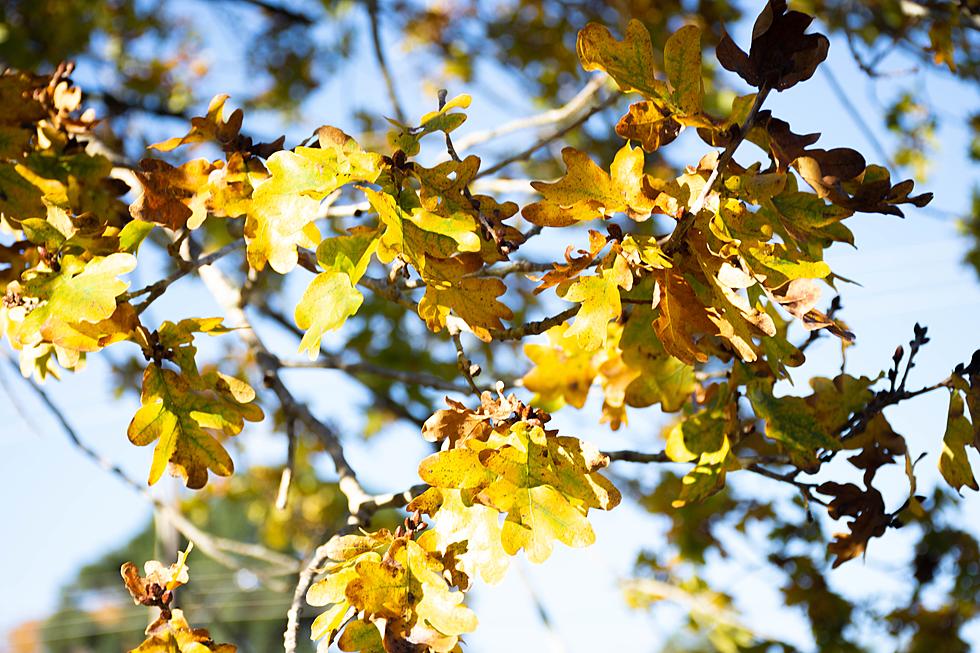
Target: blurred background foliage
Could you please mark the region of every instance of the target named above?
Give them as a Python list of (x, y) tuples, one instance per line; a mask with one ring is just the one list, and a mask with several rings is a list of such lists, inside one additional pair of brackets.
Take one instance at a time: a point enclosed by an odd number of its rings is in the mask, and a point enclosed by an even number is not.
[[(644, 21), (659, 54), (669, 33), (690, 21), (703, 28), (707, 53), (730, 26), (754, 15), (756, 8), (720, 0), (445, 0), (440, 2), (299, 0), (6, 0), (0, 3), (0, 62), (11, 67), (45, 72), (67, 59), (78, 62), (76, 77), (107, 127), (101, 133), (106, 149), (120, 160), (139, 158), (147, 143), (180, 133), (215, 93), (234, 88), (234, 102), (247, 112), (246, 132), (258, 125), (259, 138), (275, 138), (275, 126), (303, 123), (303, 115), (336, 122), (339, 109), (322, 87), (345, 71), (378, 77), (375, 42), (384, 42), (388, 57), (412, 56), (413, 83), (429, 89), (475, 86), (507, 106), (516, 95), (548, 108), (567, 102), (586, 84), (575, 51), (575, 33), (589, 21), (599, 21), (621, 34), (630, 17)], [(867, 651), (868, 631), (906, 653), (969, 651), (960, 630), (977, 615), (980, 598), (980, 556), (976, 539), (961, 527), (950, 496), (938, 490), (930, 499), (933, 508), (906, 526), (917, 533), (913, 570), (895, 570), (910, 587), (906, 605), (887, 609), (853, 602), (827, 585), (825, 539), (805, 504), (738, 494), (732, 487), (701, 504), (671, 509), (680, 479), (669, 472), (648, 469), (641, 478), (623, 479), (642, 508), (656, 517), (669, 543), (642, 553), (634, 577), (624, 588), (629, 605), (641, 610), (665, 600), (681, 604), (685, 613), (663, 651), (792, 651), (741, 622), (728, 595), (711, 590), (706, 565), (760, 538), (772, 543), (759, 562), (778, 570), (784, 603), (803, 612), (817, 651)], [(878, 156), (923, 180), (929, 175), (938, 124), (955, 119), (945, 99), (922, 94), (923, 78), (942, 74), (974, 85), (980, 75), (980, 2), (919, 0), (802, 0), (791, 7), (817, 15), (820, 29), (846, 44), (853, 59), (881, 95), (881, 111), (871, 118), (897, 137), (889, 150), (878, 144)], [(282, 468), (254, 466), (180, 503), (190, 521), (220, 536), (255, 542), (298, 559), (337, 528), (345, 510), (335, 485), (317, 476), (316, 449), (299, 433), (291, 501), (285, 511), (274, 506)], [(64, 589), (60, 609), (44, 622), (26, 624), (12, 635), (13, 651), (118, 652), (139, 643), (145, 611), (130, 605), (117, 576), (120, 560), (168, 559), (178, 546), (150, 524), (131, 541), (83, 569)], [(197, 553), (191, 559), (194, 581), (179, 599), (218, 640), (235, 642), (243, 653), (280, 648), (290, 578), (264, 578), (247, 571), (231, 571)], [(369, 294), (335, 351), (356, 353), (360, 360), (383, 360), (386, 367), (452, 379), (457, 368), (451, 352), (424, 344), (432, 335), (402, 307)], [(417, 425), (442, 404), (441, 395), (362, 368), (351, 373), (365, 390), (361, 435), (369, 437), (397, 421)], [(269, 326), (297, 336), (277, 274), (248, 279), (239, 278)], [(568, 133), (562, 139), (607, 163), (621, 142), (609, 124)], [(341, 103), (366, 148), (383, 138), (386, 122), (356, 98)], [(728, 106), (735, 91), (711, 55), (704, 58), (708, 111)], [(980, 273), (980, 189), (963, 186), (972, 197), (971, 212), (960, 217), (966, 237), (976, 243), (967, 260)], [(562, 171), (551, 150), (520, 164), (526, 177), (549, 179)], [(519, 372), (511, 356), (479, 351), (489, 378), (513, 379)], [(132, 360), (112, 359), (119, 393), (136, 391), (142, 365)], [(980, 162), (980, 107), (967, 109), (972, 139), (960, 145), (973, 162)], [(208, 249), (238, 236), (231, 220), (208, 224)], [(647, 171), (672, 169), (676, 164), (650, 155)], [(383, 512), (376, 526), (394, 526), (399, 517)], [(330, 227), (341, 234), (348, 223), (336, 219)]]

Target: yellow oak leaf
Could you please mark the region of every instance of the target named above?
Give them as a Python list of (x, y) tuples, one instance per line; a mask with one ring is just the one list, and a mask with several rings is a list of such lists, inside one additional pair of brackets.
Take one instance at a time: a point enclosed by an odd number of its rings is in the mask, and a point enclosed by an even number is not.
[(267, 161), (270, 177), (256, 185), (245, 225), (245, 235), (249, 263), (254, 269), (262, 270), (267, 262), (277, 272), (285, 274), (294, 268), (298, 260), (297, 247), (315, 247), (319, 242), (319, 233), (313, 221), (318, 214), (320, 201), (333, 191), (350, 182), (374, 182), (380, 171), (380, 158), (377, 154), (363, 152), (354, 139), (333, 128), (321, 128), (319, 132), (319, 148), (299, 147), (293, 152), (285, 151), (275, 152)]
[[(501, 546), (511, 556), (523, 547), (532, 562), (541, 562), (551, 554), (553, 540), (557, 539), (570, 546), (586, 546), (594, 540), (594, 534), (586, 516), (590, 508), (611, 509), (620, 502), (619, 492), (598, 472), (609, 460), (594, 448), (575, 439), (547, 433), (539, 426), (522, 421), (493, 433), (487, 442), (472, 439), (460, 442), (461, 448), (434, 454), (420, 464), (420, 475), (428, 484), (445, 489), (466, 489), (473, 492), (473, 501), (507, 514), (501, 533)], [(485, 468), (484, 472), (476, 471), (471, 465), (477, 461)], [(467, 460), (465, 465), (457, 464), (458, 460)]]
[(946, 430), (938, 466), (945, 481), (958, 493), (964, 485), (975, 491), (980, 489), (972, 470), (967, 451), (968, 446), (977, 447), (973, 427), (964, 414), (965, 405), (962, 396), (958, 390), (951, 391)]
[(368, 619), (384, 619), (386, 623), (384, 637), (386, 642), (425, 644), (434, 651), (449, 652), (457, 645), (459, 635), (475, 630), (477, 623), (476, 615), (463, 604), (463, 592), (451, 590), (445, 577), (443, 564), (417, 542), (406, 538), (396, 538), (381, 560), (369, 559), (360, 560), (354, 567), (355, 575), (346, 585), (345, 594), (347, 601)]
[(22, 306), (17, 313), (8, 312), (7, 337), (18, 346), (32, 346), (45, 342), (76, 351), (96, 351), (101, 348), (103, 339), (109, 339), (120, 330), (130, 329), (125, 314), (120, 313), (118, 322), (111, 319), (117, 311), (116, 298), (129, 287), (129, 283), (117, 278), (135, 269), (136, 257), (127, 253), (116, 253), (105, 257), (96, 257), (87, 262), (70, 255), (63, 257), (58, 274), (40, 274), (24, 282), (23, 289), (25, 296), (37, 298), (40, 303), (28, 313)]
[(480, 252), (482, 244), (476, 232), (476, 222), (472, 215), (460, 212), (444, 216), (429, 211), (421, 206), (419, 196), (412, 190), (403, 191), (398, 199), (387, 192), (380, 192), (366, 187), (362, 188), (372, 207), (377, 212), (384, 229), (377, 249), (380, 262), (387, 263), (401, 256), (421, 272), (426, 268), (428, 258), (448, 258), (457, 252)]
[[(357, 565), (364, 561), (381, 561), (383, 555), (391, 546), (393, 539), (389, 531), (383, 529), (377, 532), (360, 535), (333, 536), (326, 544), (327, 555), (331, 561), (327, 567), (327, 575), (322, 579), (312, 584), (307, 592), (306, 599), (309, 604), (315, 606), (328, 606), (326, 611), (317, 616), (311, 627), (311, 640), (324, 640), (327, 645), (331, 643), (344, 622), (352, 607), (346, 594), (348, 584), (358, 576)], [(357, 624), (363, 622), (352, 622), (343, 633), (349, 642), (357, 631)], [(344, 637), (341, 637), (341, 650), (363, 650), (360, 648), (343, 648)], [(374, 625), (368, 624), (372, 627), (380, 645), (380, 636)], [(348, 636), (348, 628), (355, 627), (355, 632)]]
[(501, 543), (501, 530), (498, 511), (474, 501), (461, 490), (445, 488), (430, 488), (407, 507), (409, 511), (419, 510), (433, 516), (432, 532), (435, 540), (434, 546), (445, 555), (455, 546), (465, 545), (463, 553), (455, 553), (455, 569), (465, 574), (469, 582), (478, 576), (487, 584), (496, 584), (502, 580), (509, 566), (509, 558)]
[(129, 440), (140, 447), (156, 442), (148, 480), (151, 485), (157, 482), (169, 465), (174, 474), (183, 476), (189, 488), (198, 489), (206, 484), (209, 470), (220, 476), (229, 476), (233, 471), (233, 462), (216, 435), (233, 436), (241, 432), (245, 421), (260, 421), (263, 416), (261, 409), (254, 403), (254, 392), (247, 384), (216, 372), (208, 372), (200, 376), (178, 373), (150, 362), (144, 373), (140, 408), (129, 425)]
[(584, 407), (588, 393), (597, 373), (593, 360), (595, 352), (583, 349), (579, 346), (578, 339), (567, 337), (568, 327), (565, 323), (551, 328), (546, 333), (549, 344), (524, 344), (524, 353), (535, 366), (522, 378), (523, 386), (536, 394), (532, 403), (550, 412), (559, 409), (566, 403), (578, 408)]
[(418, 154), (420, 147), (419, 140), (426, 135), (439, 131), (450, 133), (464, 123), (467, 117), (465, 113), (452, 110), (460, 108), (468, 108), (471, 102), (471, 97), (466, 94), (462, 94), (445, 103), (439, 110), (423, 114), (418, 126), (411, 127), (389, 118), (389, 122), (396, 128), (388, 133), (388, 142), (394, 149), (403, 151), (406, 155), (411, 156)]
[(502, 320), (509, 320), (514, 316), (509, 308), (497, 299), (506, 292), (506, 286), (501, 279), (492, 277), (467, 276), (478, 271), (484, 263), (476, 256), (460, 256), (449, 259), (429, 259), (421, 277), (426, 283), (426, 291), (418, 305), (418, 312), (430, 330), (437, 332), (446, 326), (447, 317), (452, 313), (463, 320), (474, 335), (487, 343), (491, 338), (490, 331), (503, 328)]
[(656, 68), (653, 48), (648, 30), (639, 20), (633, 19), (628, 22), (623, 41), (617, 41), (605, 26), (595, 23), (590, 23), (579, 32), (577, 40), (577, 52), (583, 69), (587, 71), (601, 70), (606, 72), (624, 92), (638, 92), (650, 99), (669, 97), (667, 85), (654, 77)]
[(237, 652), (237, 647), (231, 644), (217, 644), (212, 640), (209, 632), (202, 628), (191, 628), (181, 609), (172, 609), (169, 619), (159, 619), (147, 629), (147, 639), (136, 648), (128, 653), (233, 653)]
[(531, 222), (542, 226), (567, 226), (582, 221), (624, 213), (636, 220), (646, 220), (655, 206), (656, 192), (651, 193), (645, 183), (643, 150), (627, 144), (617, 152), (607, 174), (585, 153), (570, 147), (562, 149), (562, 154), (567, 170), (563, 178), (551, 183), (538, 181), (532, 182), (532, 186), (542, 194), (545, 199), (526, 206), (522, 211), (522, 215)]
[(326, 332), (340, 328), (348, 318), (356, 313), (363, 301), (363, 295), (355, 286), (363, 275), (378, 244), (377, 234), (374, 230), (361, 229), (346, 235), (325, 239), (317, 249), (318, 261), (324, 270), (312, 280), (296, 307), (294, 315), (297, 326), (306, 331), (300, 345), (300, 350), (307, 352), (312, 360), (319, 355), (321, 337)]
[(306, 331), (300, 344), (300, 350), (307, 352), (311, 360), (319, 356), (322, 333), (338, 329), (346, 322), (347, 318), (355, 314), (363, 302), (363, 295), (352, 285), (350, 276), (341, 272), (331, 270), (317, 275), (308, 286), (296, 307), (294, 315), (297, 327)]
[(584, 351), (596, 351), (604, 345), (607, 333), (607, 325), (611, 320), (618, 319), (622, 311), (620, 288), (629, 290), (632, 286), (633, 277), (626, 260), (616, 255), (613, 266), (604, 270), (597, 275), (578, 278), (564, 293), (563, 298), (568, 301), (581, 303), (581, 308), (576, 315), (574, 323), (565, 333), (565, 337), (577, 339), (579, 348)]

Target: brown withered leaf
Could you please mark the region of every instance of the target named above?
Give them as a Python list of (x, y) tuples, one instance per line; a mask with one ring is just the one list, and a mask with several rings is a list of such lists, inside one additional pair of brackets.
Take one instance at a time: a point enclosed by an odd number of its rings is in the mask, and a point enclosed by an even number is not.
[(892, 186), (888, 170), (880, 166), (870, 165), (860, 175), (842, 184), (841, 192), (828, 196), (831, 202), (854, 211), (888, 214), (904, 217), (903, 211), (898, 206), (902, 204), (910, 204), (920, 208), (926, 206), (933, 198), (932, 192), (911, 196), (914, 185), (913, 180), (906, 180)]
[(179, 553), (177, 561), (167, 567), (155, 560), (147, 561), (144, 565), (145, 576), (141, 576), (136, 565), (131, 562), (127, 562), (122, 565), (120, 571), (124, 583), (136, 605), (156, 606), (161, 607), (168, 603), (170, 599), (166, 594), (187, 583), (189, 579), (189, 569), (185, 560), (193, 547), (190, 544), (185, 551)]
[(491, 416), (468, 408), (463, 404), (447, 397), (446, 402), (450, 408), (438, 410), (424, 422), (422, 429), (422, 435), (425, 440), (431, 442), (440, 442), (448, 438), (450, 448), (455, 448), (458, 442), (470, 439), (485, 440), (492, 431)]
[(836, 533), (834, 541), (828, 547), (828, 551), (836, 557), (833, 564), (834, 568), (864, 553), (871, 538), (883, 535), (893, 518), (885, 512), (885, 505), (882, 495), (874, 488), (863, 489), (852, 483), (841, 484), (834, 482), (825, 482), (816, 488), (819, 493), (834, 497), (828, 507), (828, 513), (833, 518), (851, 517), (854, 519), (848, 523), (849, 533)]
[(591, 229), (589, 233), (590, 239), (589, 251), (578, 249), (579, 256), (575, 257), (572, 253), (573, 246), (567, 246), (565, 254), (566, 264), (554, 263), (554, 268), (543, 275), (540, 279), (540, 285), (533, 291), (537, 295), (545, 290), (570, 280), (574, 278), (593, 263), (600, 252), (607, 244), (607, 238), (597, 231)]
[(615, 130), (618, 135), (625, 139), (637, 141), (645, 151), (652, 152), (674, 141), (680, 132), (681, 125), (671, 117), (670, 113), (657, 102), (651, 101), (644, 101), (631, 104), (627, 113), (622, 116), (616, 125)]
[(808, 312), (816, 307), (821, 295), (821, 290), (817, 280), (801, 278), (792, 280), (783, 287), (773, 291), (772, 295), (775, 299), (785, 310), (798, 319), (802, 319)]
[(755, 22), (750, 49), (747, 55), (726, 33), (719, 42), (716, 51), (719, 61), (724, 68), (737, 74), (750, 84), (757, 87), (766, 87), (782, 91), (810, 78), (814, 73), (818, 65), (826, 59), (829, 48), (829, 40), (823, 34), (805, 34), (814, 17), (797, 11), (787, 11), (786, 0), (769, 0)]
[(715, 327), (690, 285), (681, 273), (672, 268), (655, 272), (659, 294), (659, 301), (655, 303), (659, 314), (652, 324), (667, 353), (688, 364), (707, 361), (709, 356), (698, 348), (698, 341), (703, 335), (715, 333)]
[(136, 219), (159, 224), (174, 230), (186, 227), (193, 229), (201, 225), (207, 215), (207, 202), (209, 197), (208, 178), (215, 167), (205, 159), (194, 159), (177, 168), (159, 159), (143, 159), (140, 163), (140, 169), (134, 173), (142, 185), (140, 194), (130, 208), (131, 215)]
[(879, 468), (895, 462), (895, 457), (904, 455), (907, 449), (904, 437), (894, 432), (883, 414), (877, 413), (868, 423), (864, 431), (855, 438), (845, 443), (846, 448), (861, 448), (861, 452), (848, 458), (849, 462), (857, 468), (864, 470), (864, 484), (870, 487), (871, 482)]

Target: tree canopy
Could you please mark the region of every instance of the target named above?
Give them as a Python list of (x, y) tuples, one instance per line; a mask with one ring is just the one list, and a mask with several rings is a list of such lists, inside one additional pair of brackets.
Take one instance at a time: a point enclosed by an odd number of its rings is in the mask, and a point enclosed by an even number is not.
[[(286, 653), (315, 641), (319, 651), (460, 652), (479, 623), (468, 592), (503, 580), (515, 556), (545, 564), (557, 546), (586, 547), (598, 539), (594, 515), (627, 502), (670, 521), (667, 542), (641, 556), (623, 590), (629, 606), (678, 601), (689, 616), (672, 646), (677, 650), (794, 651), (798, 644), (769, 637), (741, 619), (731, 597), (711, 586), (711, 556), (726, 554), (725, 531), (762, 533), (773, 543), (763, 562), (778, 576), (785, 607), (803, 611), (818, 651), (930, 650), (968, 651), (964, 630), (978, 615), (980, 545), (958, 511), (957, 494), (979, 489), (971, 459), (980, 449), (980, 352), (965, 334), (959, 363), (941, 378), (919, 379), (911, 370), (930, 352), (927, 326), (896, 336), (895, 355), (873, 369), (851, 369), (846, 356), (857, 344), (840, 297), (849, 280), (827, 262), (830, 247), (857, 246), (853, 222), (870, 213), (900, 218), (928, 211), (934, 195), (915, 189), (930, 166), (930, 144), (943, 104), (904, 91), (876, 117), (901, 136), (897, 150), (836, 147), (831, 115), (822, 134), (799, 134), (771, 101), (824, 71), (828, 56), (850, 56), (866, 76), (889, 84), (893, 50), (918, 67), (907, 76), (952, 75), (965, 85), (977, 82), (980, 10), (970, 2), (767, 2), (749, 16), (727, 2), (276, 2), (231, 0), (214, 3), (241, 19), (240, 30), (220, 48), (243, 68), (212, 66), (200, 52), (213, 34), (193, 20), (198, 2), (152, 7), (133, 1), (46, 0), (3, 7), (0, 79), (0, 329), (8, 361), (58, 420), (72, 443), (144, 496), (187, 543), (149, 559), (112, 561), (135, 604), (154, 609), (138, 652), (230, 653), (268, 640), (219, 642), (181, 598), (197, 559), (250, 574), (281, 602)], [(71, 415), (57, 409), (58, 380), (97, 356), (111, 362), (115, 385), (139, 398), (125, 437), (147, 450), (145, 479), (134, 479), (90, 448)], [(362, 413), (365, 436), (404, 428), (431, 446), (429, 456), (402, 463), (417, 470), (419, 484), (375, 491), (344, 450), (351, 438), (324, 411)], [(907, 605), (856, 606), (830, 582), (904, 527), (914, 533)], [(326, 124), (297, 139), (265, 133), (310, 110), (325, 79), (343, 65), (371, 71), (388, 110), (335, 117), (321, 101), (315, 111)], [(501, 73), (548, 109), (526, 118), (468, 129), (467, 119), (481, 113), (470, 95), (443, 89), (492, 82)], [(946, 431), (911, 443), (889, 409), (934, 392), (948, 396)], [(637, 443), (615, 451), (552, 426), (552, 415), (585, 407), (592, 396), (598, 422)], [(403, 87), (391, 67), (393, 34), (414, 47), (430, 92), (406, 110)], [(330, 404), (335, 376), (305, 400), (295, 369), (340, 372), (369, 398), (359, 406)], [(243, 434), (259, 427), (277, 433), (285, 464), (240, 466)], [(805, 378), (798, 371), (820, 340), (837, 342), (839, 373)], [(175, 504), (149, 489), (169, 474), (190, 490)], [(923, 469), (930, 465), (946, 485), (922, 490)], [(739, 477), (756, 477), (759, 494), (732, 490)], [(882, 625), (871, 643), (857, 625), (869, 618)], [(187, 287), (208, 300), (166, 303)], [(962, 221), (980, 243), (980, 215)], [(655, 475), (630, 475), (633, 466), (655, 467)], [(831, 36), (849, 50), (830, 54)], [(902, 486), (881, 479), (895, 469)]]

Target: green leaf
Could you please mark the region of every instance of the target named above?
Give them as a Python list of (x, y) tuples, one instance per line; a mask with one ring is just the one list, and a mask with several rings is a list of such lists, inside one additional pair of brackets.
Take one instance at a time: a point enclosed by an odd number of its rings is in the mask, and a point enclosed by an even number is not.
[(806, 467), (816, 463), (818, 450), (836, 450), (840, 448), (840, 442), (819, 423), (813, 410), (803, 398), (791, 396), (777, 397), (773, 395), (771, 382), (757, 381), (748, 384), (746, 395), (758, 417), (766, 420), (766, 436), (783, 444), (796, 464)]
[(980, 489), (973, 473), (967, 450), (968, 446), (976, 446), (973, 427), (964, 414), (964, 402), (960, 392), (953, 390), (950, 395), (946, 431), (944, 436), (942, 450), (939, 461), (939, 469), (943, 477), (952, 488), (959, 492), (964, 485), (975, 491)]
[(577, 52), (584, 71), (602, 70), (606, 72), (624, 92), (639, 92), (649, 99), (670, 99), (670, 94), (665, 83), (655, 77), (655, 57), (648, 30), (640, 20), (632, 19), (628, 23), (623, 41), (617, 41), (605, 26), (595, 23), (590, 23), (579, 32), (577, 40)]
[(699, 114), (702, 110), (704, 90), (701, 69), (701, 31), (696, 25), (685, 25), (669, 37), (665, 44), (664, 57), (665, 71), (673, 89), (672, 96), (673, 102), (681, 112), (690, 115)]

